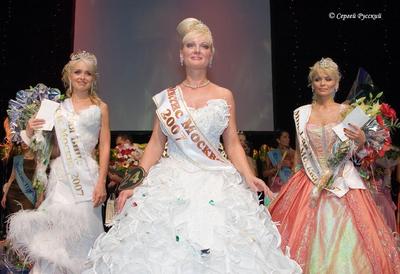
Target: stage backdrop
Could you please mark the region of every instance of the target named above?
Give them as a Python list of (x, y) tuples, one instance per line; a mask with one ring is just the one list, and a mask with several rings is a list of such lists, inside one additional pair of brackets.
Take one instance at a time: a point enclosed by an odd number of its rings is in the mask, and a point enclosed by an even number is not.
[(273, 130), (273, 120), (270, 23), (269, 1), (261, 0), (167, 0), (134, 0), (118, 0), (114, 1), (102, 0), (76, 0), (74, 35), (74, 50), (87, 50), (96, 54), (98, 58), (100, 78), (99, 79), (100, 95), (110, 107), (111, 130), (150, 130), (155, 109), (151, 97), (158, 92), (168, 87), (175, 85), (183, 80), (184, 75), (179, 63), (179, 53), (180, 43), (175, 29), (177, 24), (186, 17), (196, 17), (209, 26), (213, 34), (216, 51), (209, 77), (214, 82), (231, 90), (236, 97), (238, 127), (243, 130), (262, 131)]

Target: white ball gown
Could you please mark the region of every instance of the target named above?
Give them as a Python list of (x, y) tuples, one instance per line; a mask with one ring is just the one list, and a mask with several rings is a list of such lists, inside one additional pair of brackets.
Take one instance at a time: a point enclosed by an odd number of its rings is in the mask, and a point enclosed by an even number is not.
[[(62, 159), (58, 157), (50, 162), (50, 172), (46, 194), (46, 198), (37, 210), (23, 210), (13, 215), (10, 219), (8, 237), (13, 247), (26, 255), (35, 264), (31, 273), (50, 274), (58, 273), (69, 274), (74, 274), (82, 272), (90, 249), (98, 235), (103, 231), (101, 212), (101, 207), (94, 208), (91, 201), (76, 203), (73, 194), (71, 186), (65, 171)], [(101, 113), (100, 108), (94, 105), (78, 113), (74, 112), (70, 98), (61, 103), (63, 108), (72, 115), (79, 137), (84, 149), (82, 153), (88, 165), (92, 180), (92, 190), (97, 182), (98, 174), (98, 165), (92, 154), (97, 143), (101, 122)]]
[[(300, 267), (281, 251), (280, 244), (281, 239), (277, 229), (265, 207), (259, 205), (257, 195), (249, 189), (237, 170), (233, 166), (223, 169), (208, 169), (201, 168), (181, 151), (172, 140), (168, 137), (168, 158), (163, 158), (151, 169), (143, 184), (135, 189), (133, 196), (128, 199), (122, 212), (116, 216), (113, 226), (108, 233), (103, 233), (96, 241), (89, 257), (89, 268), (85, 273), (172, 273), (177, 274), (182, 273), (252, 273), (301, 273)], [(229, 107), (224, 99), (210, 100), (206, 106), (199, 109), (189, 109), (197, 126), (214, 146), (218, 147), (220, 136), (229, 123)], [(166, 129), (162, 128), (165, 134)]]

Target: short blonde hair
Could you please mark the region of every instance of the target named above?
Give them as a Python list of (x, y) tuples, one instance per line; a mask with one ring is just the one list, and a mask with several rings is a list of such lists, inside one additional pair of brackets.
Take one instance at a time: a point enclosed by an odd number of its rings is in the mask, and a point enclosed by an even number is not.
[(327, 57), (328, 58), (323, 58), (315, 63), (311, 68), (310, 66), (310, 71), (308, 76), (308, 80), (309, 86), (311, 85), (316, 75), (321, 71), (327, 74), (332, 77), (338, 82), (340, 81), (341, 77), (341, 75), (338, 66), (331, 58)]
[(212, 34), (210, 30), (206, 24), (195, 18), (187, 18), (183, 20), (177, 25), (177, 31), (181, 39), (182, 45), (195, 36), (197, 36), (201, 35), (206, 37), (206, 38), (210, 44), (212, 52), (214, 52), (215, 51)]
[(85, 51), (78, 51), (70, 54), (70, 60), (64, 67), (62, 71), (62, 80), (64, 85), (66, 89), (66, 96), (70, 98), (73, 92), (71, 88), (70, 79), (69, 79), (73, 66), (79, 62), (82, 61), (88, 64), (92, 67), (92, 72), (94, 79), (90, 90), (89, 91), (89, 96), (92, 102), (99, 105), (101, 101), (97, 94), (97, 80), (98, 76), (97, 69), (97, 59), (95, 55), (89, 52)]

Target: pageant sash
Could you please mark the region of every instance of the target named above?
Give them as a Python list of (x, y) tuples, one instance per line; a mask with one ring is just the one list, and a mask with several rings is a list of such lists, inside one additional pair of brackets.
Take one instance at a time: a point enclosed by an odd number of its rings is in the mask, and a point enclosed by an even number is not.
[[(301, 159), (306, 173), (315, 186), (316, 189), (319, 188), (320, 181), (325, 174), (320, 165), (310, 145), (306, 130), (306, 125), (311, 114), (311, 105), (306, 105), (296, 109), (294, 112), (294, 117)], [(363, 189), (365, 188), (360, 177), (351, 162), (347, 160), (344, 164), (342, 172), (342, 176), (335, 178), (333, 184), (328, 188), (323, 188), (333, 193), (338, 197), (341, 197), (348, 192), (349, 188), (356, 189)]]
[(305, 171), (309, 178), (313, 183), (314, 185), (318, 185), (319, 180), (322, 175), (322, 170), (310, 146), (306, 131), (306, 125), (308, 121), (311, 114), (311, 105), (306, 105), (296, 109), (294, 112), (294, 118), (299, 146), (300, 150), (300, 155)]
[[(270, 160), (273, 166), (276, 167), (282, 160), (282, 155), (280, 150), (278, 149), (273, 149), (267, 153)], [(278, 175), (282, 182), (287, 182), (290, 177), (291, 177), (292, 173), (291, 169), (289, 167), (285, 166), (283, 166), (279, 171)]]
[(34, 189), (31, 181), (26, 175), (24, 171), (24, 156), (22, 155), (18, 155), (13, 157), (13, 167), (15, 170), (16, 177), (16, 181), (19, 187), (28, 200), (33, 204), (31, 205), (35, 205), (36, 201), (36, 193), (35, 189)]
[(168, 134), (170, 139), (174, 141), (179, 149), (191, 160), (198, 166), (205, 169), (210, 169), (231, 168), (232, 166), (229, 161), (224, 158), (220, 153), (207, 139), (196, 125), (184, 101), (180, 87), (166, 89), (154, 96), (153, 99), (157, 107), (156, 113), (161, 123)]
[(89, 166), (86, 160), (86, 154), (81, 142), (80, 142), (76, 127), (76, 116), (73, 112), (66, 109), (68, 101), (65, 101), (56, 112), (55, 119), (55, 129), (59, 148), (66, 176), (67, 176), (76, 202), (91, 201), (93, 189), (92, 182), (94, 179), (90, 172)]

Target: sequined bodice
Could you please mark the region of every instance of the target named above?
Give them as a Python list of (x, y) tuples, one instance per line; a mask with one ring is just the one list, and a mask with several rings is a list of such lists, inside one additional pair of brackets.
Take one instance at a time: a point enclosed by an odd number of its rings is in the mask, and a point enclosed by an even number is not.
[(322, 168), (326, 168), (326, 163), (328, 158), (332, 151), (333, 145), (337, 139), (337, 135), (335, 133), (332, 129), (337, 123), (330, 123), (323, 126), (307, 123), (307, 134), (313, 151), (318, 160), (318, 161)]
[[(207, 140), (216, 148), (218, 148), (220, 141), (220, 137), (223, 132), (228, 125), (229, 119), (229, 107), (224, 99), (212, 99), (208, 101), (206, 105), (200, 108), (196, 109), (188, 107), (188, 109), (196, 125), (200, 130)], [(176, 145), (172, 139), (168, 138), (168, 155), (178, 154), (179, 155), (183, 153), (180, 150)], [(165, 135), (166, 131), (163, 127), (162, 129)]]

